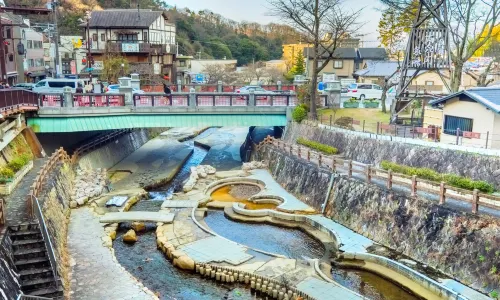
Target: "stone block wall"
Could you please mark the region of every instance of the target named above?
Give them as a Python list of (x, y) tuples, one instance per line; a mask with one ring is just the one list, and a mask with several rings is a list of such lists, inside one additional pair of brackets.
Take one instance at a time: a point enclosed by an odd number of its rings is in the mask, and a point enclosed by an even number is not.
[(71, 213), (70, 204), (71, 194), (75, 180), (75, 174), (73, 169), (69, 163), (62, 164), (55, 168), (48, 178), (38, 199), (42, 208), (42, 212), (44, 216), (45, 221), (52, 243), (57, 261), (59, 274), (65, 288), (65, 295), (69, 290), (69, 256), (67, 242), (67, 237), (69, 222), (69, 218)]
[(319, 128), (314, 126), (291, 123), (286, 132), (285, 140), (288, 142), (294, 142), (299, 136), (338, 148), (341, 154), (347, 158), (364, 163), (368, 163), (378, 165), (381, 161), (386, 160), (409, 166), (429, 168), (441, 173), (452, 173), (478, 180), (484, 180), (494, 184), (497, 189), (500, 189), (500, 157), (481, 155), (472, 153), (420, 146), (398, 142), (365, 138), (332, 130)]
[[(422, 198), (415, 199), (406, 195), (396, 194), (386, 189), (342, 176), (336, 176), (326, 207), (325, 216), (377, 242), (400, 252), (422, 263), (430, 266), (462, 282), (486, 293), (500, 288), (500, 220), (493, 218), (469, 214), (452, 210)], [(270, 170), (274, 178), (289, 191), (319, 211), (325, 199), (331, 172), (317, 167), (304, 160), (293, 157), (271, 146), (264, 146), (259, 152), (254, 154), (254, 158), (268, 160)]]
[(9, 238), (5, 234), (0, 246), (0, 295), (1, 299), (15, 299), (20, 292), (20, 281), (19, 276), (15, 273), (14, 269), (15, 269), (12, 257), (11, 247), (11, 243)]

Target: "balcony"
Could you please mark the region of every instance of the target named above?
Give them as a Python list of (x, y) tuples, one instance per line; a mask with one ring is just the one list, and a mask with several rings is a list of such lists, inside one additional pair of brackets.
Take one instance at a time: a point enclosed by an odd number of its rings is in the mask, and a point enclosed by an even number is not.
[(166, 44), (155, 44), (138, 40), (134, 41), (108, 41), (105, 46), (99, 48), (95, 47), (95, 42), (93, 45), (91, 51), (95, 53), (102, 53), (106, 52), (113, 53), (121, 53), (140, 54), (155, 55), (176, 54), (176, 45)]

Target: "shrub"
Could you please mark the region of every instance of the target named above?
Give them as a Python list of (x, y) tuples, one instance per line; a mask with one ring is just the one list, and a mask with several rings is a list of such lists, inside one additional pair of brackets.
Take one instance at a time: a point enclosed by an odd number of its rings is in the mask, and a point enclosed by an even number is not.
[(0, 178), (7, 179), (12, 179), (14, 177), (15, 173), (13, 170), (8, 167), (4, 167), (0, 169)]
[(338, 153), (338, 149), (334, 147), (327, 145), (323, 144), (300, 137), (297, 139), (297, 143), (319, 151), (325, 154), (332, 155), (333, 155)]
[(305, 107), (299, 106), (295, 108), (292, 113), (292, 117), (294, 121), (299, 123), (307, 117), (307, 110), (303, 108)]
[(352, 125), (353, 119), (350, 117), (342, 117), (338, 119), (333, 123), (339, 127), (351, 130), (354, 130), (354, 128)]
[(475, 181), (469, 178), (460, 176), (455, 174), (441, 174), (431, 169), (427, 168), (419, 168), (406, 166), (387, 161), (382, 161), (380, 164), (381, 168), (385, 170), (391, 170), (396, 173), (399, 173), (410, 176), (416, 175), (420, 178), (436, 182), (444, 181), (451, 186), (468, 190), (472, 190), (477, 189), (482, 192), (489, 193), (494, 193), (494, 186), (484, 181)]
[(27, 162), (21, 157), (17, 157), (13, 159), (8, 164), (9, 168), (10, 168), (15, 172), (19, 171), (23, 166), (27, 164)]

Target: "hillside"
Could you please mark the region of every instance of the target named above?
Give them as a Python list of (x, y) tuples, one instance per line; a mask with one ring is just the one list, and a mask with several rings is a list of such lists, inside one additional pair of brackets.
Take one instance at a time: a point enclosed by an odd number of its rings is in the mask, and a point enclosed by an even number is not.
[[(257, 23), (236, 22), (209, 11), (194, 12), (187, 9), (170, 8), (167, 12), (170, 22), (175, 23), (177, 28), (177, 38), (180, 54), (191, 55), (202, 58), (231, 59), (238, 59), (238, 65), (245, 65), (254, 61), (263, 61), (282, 58), (282, 44), (296, 42), (299, 38), (298, 33), (288, 26), (279, 24), (262, 25)], [(96, 9), (119, 8), (127, 8), (131, 7), (131, 1), (127, 0), (61, 0), (59, 23), (60, 35), (76, 35), (81, 34), (82, 30), (79, 26), (79, 19), (83, 18), (86, 11)], [(15, 3), (26, 5), (30, 7), (43, 7), (47, 0), (5, 0), (7, 6)], [(132, 3), (138, 3), (141, 8), (162, 9), (166, 6), (159, 0), (137, 0)], [(31, 16), (32, 22), (52, 22), (51, 16)]]

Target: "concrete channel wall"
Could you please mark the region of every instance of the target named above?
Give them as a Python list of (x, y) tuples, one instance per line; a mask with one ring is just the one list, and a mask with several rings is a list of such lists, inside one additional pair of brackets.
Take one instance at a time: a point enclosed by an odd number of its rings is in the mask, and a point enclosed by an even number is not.
[(500, 221), (494, 218), (482, 217), (452, 210), (421, 198), (412, 198), (406, 195), (401, 195), (375, 185), (335, 175), (332, 189), (329, 198), (325, 199), (327, 194), (329, 180), (332, 174), (329, 170), (319, 168), (302, 159), (292, 157), (270, 145), (266, 145), (253, 155), (255, 159), (263, 159), (269, 162), (269, 168), (275, 179), (289, 191), (320, 212), (326, 200), (325, 216), (381, 244), (408, 256), (415, 260), (432, 267), (474, 288), (486, 293), (499, 289), (500, 279), (496, 270), (500, 246)]
[(288, 142), (295, 142), (299, 136), (338, 148), (341, 155), (348, 159), (368, 164), (379, 165), (381, 161), (386, 160), (409, 166), (429, 168), (441, 173), (452, 173), (478, 180), (484, 180), (494, 184), (496, 188), (500, 189), (500, 158), (496, 156), (481, 155), (476, 153), (439, 148), (439, 143), (434, 147), (410, 144), (387, 140), (375, 139), (354, 134), (348, 133), (344, 130), (322, 128), (294, 123), (290, 123), (286, 131), (286, 135), (284, 139)]

